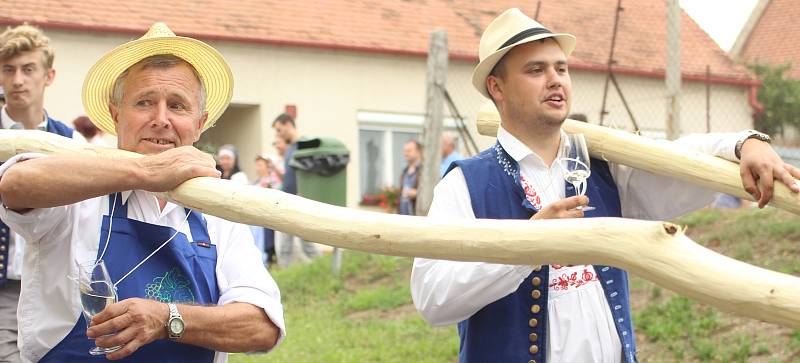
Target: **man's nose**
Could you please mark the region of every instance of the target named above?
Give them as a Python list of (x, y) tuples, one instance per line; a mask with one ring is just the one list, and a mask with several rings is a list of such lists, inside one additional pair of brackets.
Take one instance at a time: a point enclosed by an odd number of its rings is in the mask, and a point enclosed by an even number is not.
[(167, 109), (167, 105), (165, 101), (160, 101), (157, 105), (155, 114), (152, 121), (152, 127), (162, 127), (169, 128), (170, 126)]

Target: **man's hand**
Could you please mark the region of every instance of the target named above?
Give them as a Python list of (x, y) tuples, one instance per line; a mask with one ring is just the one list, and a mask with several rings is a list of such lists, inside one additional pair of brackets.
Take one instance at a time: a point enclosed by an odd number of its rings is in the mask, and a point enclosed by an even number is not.
[(220, 172), (215, 167), (215, 163), (213, 157), (191, 146), (184, 146), (147, 156), (137, 160), (142, 172), (142, 189), (151, 192), (162, 192), (172, 190), (187, 180), (197, 177), (220, 177)]
[(141, 347), (157, 339), (167, 339), (165, 324), (169, 317), (169, 309), (167, 304), (152, 300), (137, 298), (130, 298), (108, 306), (102, 311), (94, 316), (87, 331), (87, 337), (96, 339), (95, 343), (98, 347), (107, 348), (123, 345), (121, 349), (106, 355), (108, 360), (116, 360), (124, 358), (132, 354)]
[(533, 215), (532, 220), (547, 219), (570, 218), (582, 218), (584, 214), (583, 210), (575, 209), (581, 206), (586, 206), (590, 203), (588, 197), (584, 196), (575, 196), (566, 198), (550, 204), (542, 209), (537, 213)]
[(795, 193), (800, 192), (800, 187), (794, 179), (800, 177), (800, 169), (785, 163), (781, 159), (768, 143), (755, 139), (747, 139), (741, 149), (740, 172), (744, 189), (754, 197), (758, 203), (759, 208), (763, 208), (772, 198), (774, 189), (774, 180), (779, 180), (785, 184)]

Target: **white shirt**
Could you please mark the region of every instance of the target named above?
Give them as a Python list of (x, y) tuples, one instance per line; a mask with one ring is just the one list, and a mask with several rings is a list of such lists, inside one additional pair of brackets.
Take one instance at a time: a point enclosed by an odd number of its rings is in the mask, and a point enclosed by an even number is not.
[[(78, 276), (73, 260), (95, 259), (98, 250), (102, 217), (108, 214), (108, 195), (65, 206), (32, 210), (22, 215), (0, 206), (0, 217), (27, 240), (21, 294), (18, 312), (20, 352), (25, 360), (36, 361), (62, 340), (73, 327), (82, 311), (78, 289), (67, 276)], [(279, 288), (264, 267), (248, 227), (209, 215), (205, 215), (211, 244), (217, 245), (216, 277), (220, 295), (217, 305), (239, 302), (249, 303), (263, 309), (280, 331), (279, 343), (285, 336), (285, 326)], [(184, 208), (168, 202), (162, 212), (159, 208), (158, 201), (152, 194), (142, 191), (122, 192), (123, 202), (128, 202), (128, 218), (150, 224), (171, 227), (191, 238)], [(44, 156), (35, 154), (22, 154), (14, 157), (0, 168), (0, 179), (5, 170), (21, 159)], [(216, 352), (215, 363), (227, 362), (227, 353)]]
[[(411, 292), (416, 308), (430, 324), (438, 326), (456, 323), (467, 319), (485, 306), (498, 300), (517, 290), (520, 284), (532, 271), (532, 266), (519, 266), (472, 262), (462, 262), (416, 258), (414, 262), (411, 279)], [(561, 291), (556, 284), (548, 289), (548, 362), (621, 362), (621, 347), (602, 288), (595, 278), (577, 287)], [(714, 192), (705, 188), (620, 165), (608, 163), (619, 192), (623, 217), (641, 219), (668, 220), (687, 212), (709, 205), (714, 199)], [(537, 190), (543, 206), (564, 198), (565, 181), (557, 166), (547, 166), (542, 159), (500, 126), (497, 135), (498, 142), (520, 166), (520, 174)], [(459, 167), (446, 175), (435, 188), (429, 217), (447, 219), (475, 219), (470, 197), (463, 173)], [(741, 134), (706, 134), (688, 136), (674, 142), (679, 145), (735, 161), (734, 147)], [(551, 267), (549, 286), (554, 280), (574, 272), (581, 276), (585, 269), (596, 276), (591, 264), (557, 269)]]
[[(22, 268), (25, 240), (12, 230), (10, 234), (9, 251), (7, 266), (7, 278), (15, 280), (20, 280), (23, 268)], [(21, 123), (17, 122), (10, 117), (6, 111), (6, 107), (2, 107), (0, 111), (0, 129), (24, 129)], [(38, 125), (37, 129), (47, 131), (47, 114), (45, 113), (43, 122)], [(72, 139), (79, 141), (86, 140), (77, 132), (73, 131)]]

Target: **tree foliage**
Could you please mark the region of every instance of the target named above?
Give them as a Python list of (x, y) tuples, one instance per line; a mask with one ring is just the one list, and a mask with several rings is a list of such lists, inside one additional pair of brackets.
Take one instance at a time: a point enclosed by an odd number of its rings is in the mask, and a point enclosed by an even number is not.
[(760, 131), (773, 135), (782, 134), (788, 125), (800, 129), (800, 80), (787, 78), (786, 73), (792, 68), (791, 63), (774, 66), (757, 64), (748, 67), (756, 73), (758, 80), (762, 83), (758, 95), (758, 100), (764, 107), (764, 111), (755, 117), (755, 127)]

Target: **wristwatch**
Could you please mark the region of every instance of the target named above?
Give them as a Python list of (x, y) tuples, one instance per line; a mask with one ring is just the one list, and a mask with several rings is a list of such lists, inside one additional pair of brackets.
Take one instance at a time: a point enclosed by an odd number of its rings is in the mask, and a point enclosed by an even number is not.
[(743, 137), (736, 143), (735, 148), (735, 155), (737, 159), (741, 159), (741, 150), (745, 142), (750, 139), (757, 139), (764, 142), (769, 143), (771, 142), (771, 138), (768, 135), (755, 130), (749, 130), (745, 132)]
[(170, 314), (166, 324), (166, 328), (168, 335), (169, 339), (175, 341), (181, 339), (185, 329), (185, 324), (178, 310), (176, 305), (173, 303), (168, 303)]

